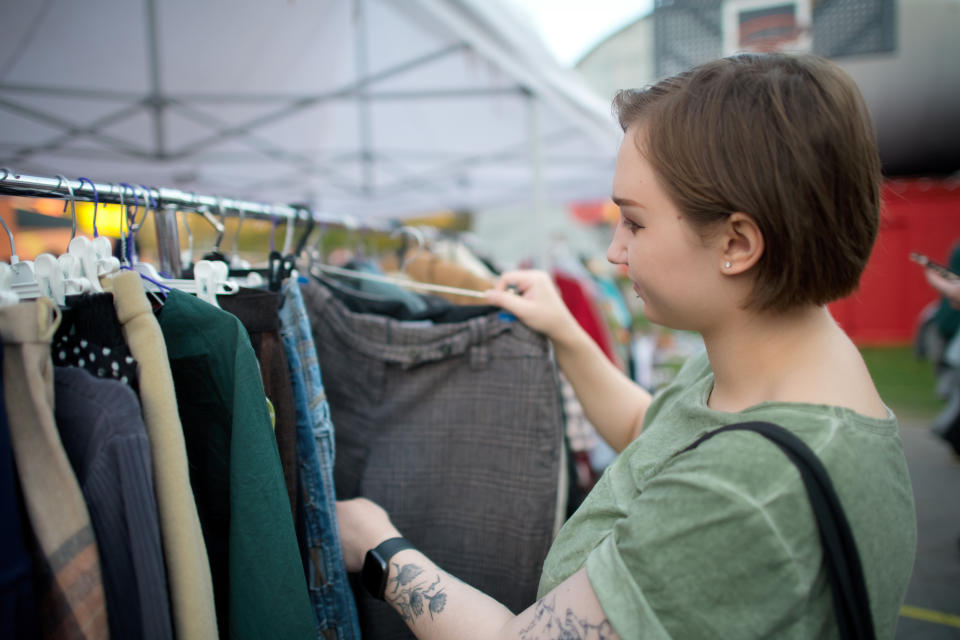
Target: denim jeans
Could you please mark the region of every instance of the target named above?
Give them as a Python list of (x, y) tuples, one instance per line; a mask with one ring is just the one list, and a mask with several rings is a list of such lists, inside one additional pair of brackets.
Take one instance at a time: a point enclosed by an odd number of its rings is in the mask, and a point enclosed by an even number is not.
[(333, 426), (325, 394), (310, 325), (299, 286), (295, 279), (290, 279), (283, 287), (283, 303), (279, 311), (281, 336), (286, 352), (295, 399), (297, 424), (297, 451), (300, 492), (298, 523), (298, 536), (307, 573), (309, 593), (317, 619), (318, 637), (342, 640), (361, 638), (355, 601), (348, 581), (337, 529), (333, 472), (335, 454)]

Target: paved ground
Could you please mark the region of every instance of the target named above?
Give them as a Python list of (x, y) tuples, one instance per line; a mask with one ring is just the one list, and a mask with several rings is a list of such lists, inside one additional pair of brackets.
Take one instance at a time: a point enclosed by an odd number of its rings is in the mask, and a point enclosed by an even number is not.
[(954, 456), (949, 446), (929, 431), (925, 423), (904, 421), (901, 430), (915, 495), (918, 521), (918, 546), (915, 567), (896, 635), (897, 640), (919, 639), (942, 640), (960, 640), (960, 458)]

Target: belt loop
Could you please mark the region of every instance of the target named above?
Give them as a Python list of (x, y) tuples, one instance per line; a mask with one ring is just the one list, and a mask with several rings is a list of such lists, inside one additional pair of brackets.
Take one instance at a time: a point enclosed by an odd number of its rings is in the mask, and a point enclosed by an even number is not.
[(490, 357), (490, 351), (484, 339), (483, 324), (483, 317), (469, 319), (470, 337), (470, 341), (469, 356), (471, 369), (475, 371), (481, 371), (486, 369), (489, 363)]
[(469, 331), (468, 330), (469, 338), (469, 345), (471, 348), (477, 344), (480, 340), (480, 334), (477, 320), (479, 319), (475, 317), (468, 319), (467, 323)]

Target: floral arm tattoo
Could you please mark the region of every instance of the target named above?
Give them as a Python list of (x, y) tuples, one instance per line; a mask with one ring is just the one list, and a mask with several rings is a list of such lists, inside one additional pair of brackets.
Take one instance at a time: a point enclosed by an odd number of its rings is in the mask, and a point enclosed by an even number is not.
[(432, 619), (443, 610), (446, 604), (447, 596), (444, 588), (440, 586), (441, 579), (439, 575), (432, 582), (424, 578), (424, 571), (420, 566), (413, 564), (406, 564), (402, 566), (394, 563), (396, 570), (396, 577), (389, 579), (393, 589), (387, 594), (387, 598), (396, 608), (404, 620), (409, 623), (420, 617), (426, 609)]
[(606, 618), (598, 622), (592, 622), (580, 616), (568, 607), (564, 612), (557, 609), (555, 596), (549, 596), (536, 602), (533, 621), (521, 630), (520, 635), (521, 640), (548, 639), (577, 640), (607, 640), (615, 636), (612, 626)]
[[(421, 566), (411, 563), (401, 565), (393, 562), (395, 577), (390, 578), (385, 596), (408, 624), (416, 623), (427, 614), (432, 621), (443, 612), (447, 604), (447, 591), (442, 581), (448, 577), (455, 580), (452, 576), (436, 575), (432, 580)], [(535, 603), (533, 610), (533, 619), (518, 632), (520, 640), (547, 640), (551, 639), (574, 640), (609, 640), (617, 637), (609, 621), (605, 618), (599, 621), (593, 621), (581, 616), (568, 607), (563, 611), (556, 606), (556, 596), (549, 596)]]

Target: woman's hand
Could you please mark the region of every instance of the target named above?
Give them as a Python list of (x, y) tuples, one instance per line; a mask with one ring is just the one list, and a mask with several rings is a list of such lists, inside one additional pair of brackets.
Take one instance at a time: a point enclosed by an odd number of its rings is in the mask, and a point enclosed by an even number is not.
[[(486, 300), (491, 304), (499, 306), (513, 314), (523, 323), (533, 329), (542, 333), (555, 342), (561, 342), (570, 338), (579, 326), (567, 308), (549, 274), (543, 271), (531, 270), (505, 272), (500, 276), (495, 288), (486, 292)], [(508, 287), (516, 287), (516, 293), (508, 291)]]
[(954, 308), (960, 309), (960, 280), (956, 279), (949, 279), (941, 275), (932, 268), (925, 268), (924, 271), (928, 283), (944, 296)]
[(390, 520), (388, 514), (377, 504), (365, 498), (358, 498), (350, 500), (337, 501), (336, 505), (339, 533), (347, 571), (358, 572), (362, 568), (366, 552), (386, 540), (401, 535)]

